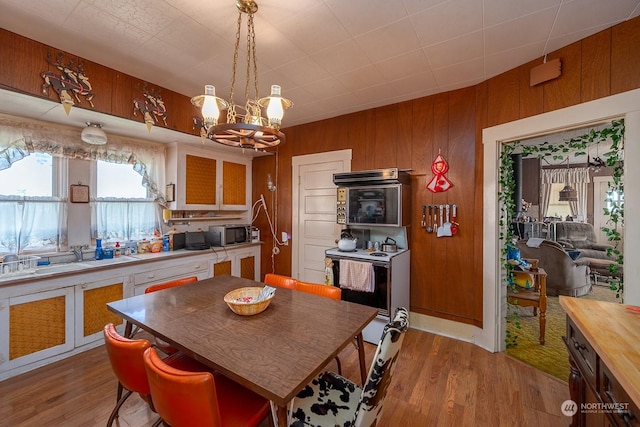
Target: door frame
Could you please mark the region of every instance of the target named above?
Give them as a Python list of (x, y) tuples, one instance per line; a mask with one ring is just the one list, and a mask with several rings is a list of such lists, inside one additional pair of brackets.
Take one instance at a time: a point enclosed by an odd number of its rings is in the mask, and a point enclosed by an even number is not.
[(292, 210), (291, 214), (292, 222), (292, 249), (291, 272), (292, 277), (298, 277), (299, 272), (298, 268), (299, 256), (299, 228), (300, 224), (298, 206), (300, 198), (300, 167), (304, 165), (336, 161), (341, 161), (345, 162), (345, 172), (351, 171), (352, 149), (345, 149), (335, 151), (296, 156), (292, 157)]
[[(621, 118), (625, 118), (625, 152), (624, 179), (628, 182), (640, 182), (640, 168), (628, 167), (636, 159), (640, 159), (640, 89), (634, 90), (489, 128), (483, 130), (484, 179), (483, 254), (483, 328), (475, 330), (474, 343), (492, 352), (505, 350), (506, 287), (502, 285), (502, 266), (500, 262), (499, 228), (500, 214), (498, 198), (498, 175), (502, 145), (514, 141), (583, 126)], [(630, 213), (640, 211), (640, 187), (629, 186), (625, 187), (625, 210), (628, 214), (625, 223), (625, 234), (632, 236), (640, 236), (640, 221), (635, 221)], [(623, 239), (623, 251), (626, 255), (623, 270), (625, 277), (638, 277), (640, 273), (640, 239)], [(625, 284), (624, 295), (625, 303), (639, 305), (640, 301), (640, 286), (629, 281)]]

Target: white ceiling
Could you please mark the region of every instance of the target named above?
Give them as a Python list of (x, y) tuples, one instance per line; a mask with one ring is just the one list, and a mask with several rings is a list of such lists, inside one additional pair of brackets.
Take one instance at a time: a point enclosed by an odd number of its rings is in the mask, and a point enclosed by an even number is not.
[[(258, 0), (259, 9), (255, 17), (260, 96), (268, 95), (270, 84), (281, 84), (284, 96), (294, 101), (294, 107), (286, 112), (283, 128), (473, 85), (640, 14), (640, 0)], [(228, 98), (238, 11), (233, 0), (15, 0), (0, 0), (0, 27), (188, 96), (203, 93), (203, 84), (215, 84), (219, 97)], [(75, 109), (67, 119), (58, 107), (57, 112), (40, 118), (82, 126), (84, 120)], [(106, 131), (128, 134), (127, 124), (104, 117)], [(235, 92), (237, 103), (244, 93), (244, 61), (242, 57)], [(9, 105), (0, 97), (1, 112), (19, 112)], [(144, 124), (134, 128), (144, 138), (148, 138)]]

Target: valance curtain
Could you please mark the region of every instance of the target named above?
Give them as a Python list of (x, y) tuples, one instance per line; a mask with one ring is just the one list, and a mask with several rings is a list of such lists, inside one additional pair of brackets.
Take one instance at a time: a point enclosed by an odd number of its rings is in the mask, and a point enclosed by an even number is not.
[(588, 168), (564, 168), (560, 169), (542, 169), (541, 178), (541, 215), (546, 215), (550, 200), (552, 184), (557, 183), (567, 184), (573, 187), (577, 191), (578, 201), (569, 201), (569, 204), (572, 214), (587, 218), (587, 202), (588, 186), (590, 179)]
[(165, 182), (164, 167), (166, 154), (163, 144), (110, 135), (107, 145), (90, 145), (81, 141), (80, 137), (81, 129), (0, 114), (0, 170), (8, 168), (11, 164), (35, 152), (47, 153), (55, 157), (64, 157), (74, 159), (99, 160), (117, 163), (131, 164), (136, 172), (142, 176), (144, 186), (149, 190), (149, 196), (161, 204), (165, 203), (165, 196), (162, 190)]

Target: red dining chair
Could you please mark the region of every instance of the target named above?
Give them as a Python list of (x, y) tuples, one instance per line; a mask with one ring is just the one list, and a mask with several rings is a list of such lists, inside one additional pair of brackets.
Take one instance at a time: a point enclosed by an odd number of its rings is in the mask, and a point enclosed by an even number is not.
[[(113, 422), (118, 416), (119, 409), (130, 396), (134, 392), (139, 394), (143, 400), (147, 402), (152, 410), (156, 412), (151, 398), (151, 394), (143, 359), (143, 352), (152, 346), (148, 340), (142, 339), (133, 340), (121, 336), (117, 331), (114, 325), (110, 323), (105, 326), (103, 330), (106, 350), (113, 370), (118, 380), (117, 403), (110, 415), (107, 426), (111, 426)], [(182, 353), (175, 353), (164, 360), (165, 364), (187, 371), (200, 371), (207, 370), (207, 367), (190, 358)], [(128, 390), (123, 396), (124, 389)]]
[(155, 409), (165, 423), (173, 427), (190, 427), (194, 426), (213, 427), (256, 427), (267, 417), (272, 421), (269, 401), (237, 383), (221, 375), (208, 372), (189, 372), (175, 368), (165, 363), (158, 355), (154, 348), (147, 348), (144, 353), (143, 357)]
[[(149, 286), (144, 290), (145, 294), (162, 290), (169, 288), (186, 285), (187, 284), (193, 283), (198, 281), (198, 277), (194, 276), (183, 278)], [(155, 340), (155, 346), (168, 355), (176, 353), (178, 350), (163, 340), (156, 337)]]
[(283, 288), (291, 289), (295, 289), (297, 281), (296, 279), (288, 276), (281, 275), (269, 273), (265, 275), (264, 283), (268, 285)]

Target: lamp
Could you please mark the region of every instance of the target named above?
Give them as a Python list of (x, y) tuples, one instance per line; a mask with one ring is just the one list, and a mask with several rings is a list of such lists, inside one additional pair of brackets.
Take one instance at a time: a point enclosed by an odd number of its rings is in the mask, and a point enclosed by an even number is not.
[(567, 158), (567, 177), (564, 188), (559, 192), (559, 201), (577, 201), (578, 199), (577, 195), (577, 191), (569, 185), (569, 158)]
[(81, 140), (86, 143), (93, 145), (105, 145), (107, 142), (107, 137), (106, 133), (102, 129), (102, 125), (98, 123), (86, 122), (87, 127), (83, 128), (81, 135)]
[[(291, 101), (282, 97), (280, 85), (271, 85), (271, 94), (266, 98), (258, 98), (258, 85), (255, 34), (253, 18), (258, 9), (257, 3), (253, 0), (236, 0), (236, 6), (239, 11), (238, 15), (231, 85), (229, 99), (225, 100), (215, 95), (215, 87), (211, 85), (205, 85), (205, 94), (196, 96), (191, 99), (192, 104), (201, 108), (208, 138), (221, 144), (244, 148), (262, 149), (275, 146), (285, 141), (285, 135), (279, 131), (285, 110), (293, 105)], [(244, 108), (236, 104), (233, 100), (243, 12), (248, 15), (247, 24), (246, 50), (247, 54), (247, 72), (245, 90), (245, 103)], [(221, 110), (227, 110), (226, 123), (218, 123), (219, 115)], [(251, 72), (253, 72), (254, 88), (253, 99), (250, 95)], [(262, 107), (266, 110), (267, 118), (262, 116)], [(239, 113), (236, 110), (245, 110)]]

